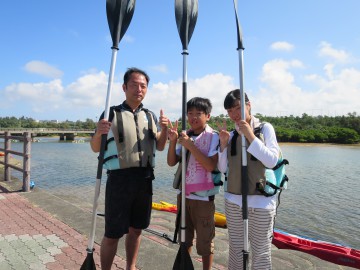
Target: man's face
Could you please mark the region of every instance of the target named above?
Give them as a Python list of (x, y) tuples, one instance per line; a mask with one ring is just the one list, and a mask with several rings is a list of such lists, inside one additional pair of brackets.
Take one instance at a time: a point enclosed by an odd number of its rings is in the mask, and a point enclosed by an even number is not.
[(123, 92), (124, 90), (126, 96), (126, 100), (130, 102), (131, 103), (141, 103), (143, 99), (144, 99), (147, 92), (147, 82), (145, 76), (139, 73), (132, 73), (129, 80), (126, 85), (124, 83), (123, 86)]

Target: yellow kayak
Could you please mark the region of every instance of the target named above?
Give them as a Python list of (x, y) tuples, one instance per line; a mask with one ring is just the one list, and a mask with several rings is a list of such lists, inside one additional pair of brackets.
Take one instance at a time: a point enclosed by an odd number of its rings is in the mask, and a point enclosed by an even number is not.
[[(174, 204), (169, 203), (164, 201), (160, 201), (160, 203), (152, 203), (152, 208), (156, 210), (163, 211), (165, 211), (175, 213), (177, 212), (177, 206)], [(215, 222), (215, 226), (217, 227), (226, 228), (227, 226), (226, 221), (226, 217), (224, 214), (219, 212), (215, 212), (214, 216)]]

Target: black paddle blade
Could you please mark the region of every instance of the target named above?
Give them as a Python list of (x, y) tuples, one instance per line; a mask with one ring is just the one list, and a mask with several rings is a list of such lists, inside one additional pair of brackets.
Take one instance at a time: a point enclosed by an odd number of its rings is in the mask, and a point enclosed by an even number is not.
[(240, 49), (244, 50), (242, 36), (242, 31), (240, 23), (238, 17), (237, 5), (238, 1), (237, 0), (233, 0), (235, 13), (236, 20), (237, 32), (238, 47), (238, 51)]
[(112, 39), (113, 43), (113, 48), (118, 49), (118, 45), (120, 41), (124, 35), (127, 30), (133, 16), (136, 0), (106, 0), (106, 6), (107, 18)]
[(183, 50), (187, 50), (188, 46), (194, 30), (197, 19), (198, 13), (198, 0), (175, 0), (175, 12), (176, 22), (181, 41), (182, 42)]
[(96, 266), (94, 260), (92, 251), (90, 254), (88, 251), (87, 256), (85, 260), (80, 269), (81, 270), (96, 270)]
[(180, 247), (178, 252), (173, 266), (173, 270), (193, 270), (194, 268), (190, 255), (188, 252), (187, 248), (185, 243), (181, 243)]

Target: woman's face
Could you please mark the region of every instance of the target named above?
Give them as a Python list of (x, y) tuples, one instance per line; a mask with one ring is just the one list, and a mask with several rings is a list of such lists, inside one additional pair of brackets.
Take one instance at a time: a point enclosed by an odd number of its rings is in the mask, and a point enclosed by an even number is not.
[[(240, 100), (236, 100), (234, 103), (233, 107), (232, 107), (229, 109), (227, 109), (227, 112), (231, 120), (235, 122), (238, 122), (243, 119), (241, 119), (241, 107)], [(248, 101), (245, 105), (245, 117), (247, 121), (250, 120), (250, 113), (249, 115), (250, 104)]]

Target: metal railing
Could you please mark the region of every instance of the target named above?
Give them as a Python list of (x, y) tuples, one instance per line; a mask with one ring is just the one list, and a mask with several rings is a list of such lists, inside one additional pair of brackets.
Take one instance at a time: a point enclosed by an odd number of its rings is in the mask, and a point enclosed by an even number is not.
[[(26, 192), (30, 191), (30, 168), (31, 146), (31, 132), (24, 132), (22, 136), (11, 136), (11, 132), (5, 132), (4, 136), (0, 134), (0, 138), (4, 138), (4, 148), (0, 148), (0, 151), (4, 151), (4, 161), (0, 160), (0, 164), (4, 165), (4, 181), (10, 181), (11, 177), (11, 169), (14, 169), (23, 173), (23, 183), (22, 190)], [(17, 140), (23, 142), (23, 152), (19, 152), (11, 150), (11, 144), (12, 140)], [(10, 163), (11, 154), (23, 157), (23, 162), (22, 167), (19, 167)]]

